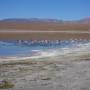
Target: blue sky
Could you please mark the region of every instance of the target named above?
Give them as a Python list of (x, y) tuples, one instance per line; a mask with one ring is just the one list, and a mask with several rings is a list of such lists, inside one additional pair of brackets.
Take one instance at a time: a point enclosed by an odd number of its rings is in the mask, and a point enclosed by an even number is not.
[(0, 0), (0, 19), (9, 18), (49, 18), (56, 19), (71, 20), (75, 20), (83, 18), (88, 17), (90, 16), (90, 0)]

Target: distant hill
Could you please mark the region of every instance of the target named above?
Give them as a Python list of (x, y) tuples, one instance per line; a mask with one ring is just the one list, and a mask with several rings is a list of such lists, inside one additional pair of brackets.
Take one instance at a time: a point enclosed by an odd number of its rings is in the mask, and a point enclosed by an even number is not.
[(86, 17), (88, 18), (85, 18), (81, 20), (78, 20), (82, 23), (90, 23), (90, 17)]
[(9, 19), (4, 19), (0, 21), (5, 22), (14, 22), (25, 23), (38, 22), (62, 22), (62, 20), (54, 19), (46, 19), (34, 18), (27, 19), (25, 18), (13, 18)]
[(16, 18), (6, 19), (0, 20), (0, 29), (22, 29), (31, 30), (29, 29), (34, 30), (90, 30), (90, 17), (82, 19), (81, 20), (73, 21), (67, 21), (55, 19), (47, 19), (33, 18), (28, 19), (22, 18)]

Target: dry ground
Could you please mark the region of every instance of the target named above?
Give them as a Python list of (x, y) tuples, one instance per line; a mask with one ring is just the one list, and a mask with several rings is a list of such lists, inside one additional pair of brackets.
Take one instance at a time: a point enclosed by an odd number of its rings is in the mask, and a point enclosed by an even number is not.
[[(48, 58), (36, 60), (31, 60), (12, 62), (5, 62), (0, 64), (0, 80), (6, 80), (11, 82), (14, 86), (8, 90), (90, 90), (90, 61), (90, 57), (86, 56), (86, 57), (78, 59), (73, 59), (75, 60), (69, 59), (61, 59), (58, 57), (52, 58)], [(4, 90), (2, 89), (0, 89), (0, 90)]]
[(12, 38), (12, 40), (17, 39), (30, 40), (28, 39), (37, 40), (44, 40), (46, 39), (49, 40), (47, 39), (52, 40), (60, 39), (58, 40), (63, 39), (90, 39), (90, 33), (86, 34), (88, 33), (84, 34), (85, 33), (80, 34), (76, 34), (62, 33), (9, 33), (5, 32), (7, 33), (0, 33), (0, 39), (2, 40), (3, 39), (7, 39), (11, 40)]
[[(56, 23), (52, 22), (54, 23), (50, 22), (52, 23), (46, 22), (47, 23), (43, 22), (39, 22), (25, 23), (20, 23), (10, 22), (12, 23), (8, 22), (0, 22), (0, 30), (9, 30), (7, 29), (16, 30), (34, 30), (32, 31), (37, 30), (45, 30), (49, 31), (52, 30), (61, 31), (59, 30), (64, 31), (64, 30), (68, 31), (69, 30), (74, 31), (72, 30), (77, 31), (82, 31), (80, 32), (85, 31), (90, 31), (90, 24), (88, 23)], [(81, 39), (85, 38), (86, 39), (90, 39), (90, 34), (74, 34), (58, 33), (41, 33), (43, 34), (39, 33), (35, 33), (37, 34), (31, 33), (23, 33), (25, 34), (19, 33), (9, 33), (5, 32), (7, 33), (1, 33), (0, 31), (0, 39), (40, 39), (38, 40), (43, 39), (76, 39), (74, 38), (80, 39), (81, 37)]]
[(72, 23), (69, 22), (65, 23), (61, 23), (55, 22), (57, 23), (53, 22), (38, 22), (24, 23), (21, 22), (21, 23), (16, 22), (18, 23), (12, 22), (0, 22), (0, 29), (16, 29), (23, 30), (21, 29), (28, 30), (82, 30), (80, 31), (85, 30), (90, 30), (90, 23), (83, 23), (75, 22), (77, 23), (71, 22)]

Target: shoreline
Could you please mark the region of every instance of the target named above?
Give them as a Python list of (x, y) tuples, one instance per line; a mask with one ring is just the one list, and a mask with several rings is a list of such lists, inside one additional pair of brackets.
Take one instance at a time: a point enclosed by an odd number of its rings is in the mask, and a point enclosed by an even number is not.
[(0, 57), (0, 63), (9, 62), (17, 62), (21, 61), (19, 62), (26, 61), (45, 61), (43, 60), (48, 61), (54, 61), (52, 60), (57, 61), (74, 61), (75, 59), (75, 61), (79, 60), (77, 61), (82, 60), (90, 60), (90, 52), (86, 53), (81, 53), (73, 54), (67, 55), (69, 54), (65, 55), (60, 55), (62, 56), (58, 55), (50, 55), (42, 56), (44, 55), (38, 56), (24, 57), (16, 57), (18, 56), (14, 57), (16, 56), (12, 57)]
[(61, 59), (68, 59), (66, 58), (71, 59), (75, 59), (76, 57), (76, 59), (80, 57), (88, 55), (86, 56), (89, 56), (90, 54), (90, 49), (89, 51), (90, 47), (90, 42), (87, 43), (82, 44), (78, 44), (74, 46), (70, 47), (66, 47), (55, 49), (45, 50), (47, 51), (43, 50), (35, 50), (33, 51), (32, 49), (32, 54), (27, 54), (29, 55), (25, 54), (21, 55), (16, 55), (8, 56), (10, 55), (6, 56), (0, 56), (0, 62), (7, 61), (14, 61), (25, 60), (29, 59), (27, 60), (32, 59), (38, 59), (49, 58), (53, 58), (51, 59), (59, 57), (57, 58)]

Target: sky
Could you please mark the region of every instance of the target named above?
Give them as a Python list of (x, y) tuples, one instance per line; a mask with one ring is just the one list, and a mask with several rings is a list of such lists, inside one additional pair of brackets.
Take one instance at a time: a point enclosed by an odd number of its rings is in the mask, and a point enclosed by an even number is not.
[(0, 19), (13, 18), (46, 18), (55, 19), (70, 20), (76, 20), (88, 17), (90, 17), (90, 0), (0, 0)]

